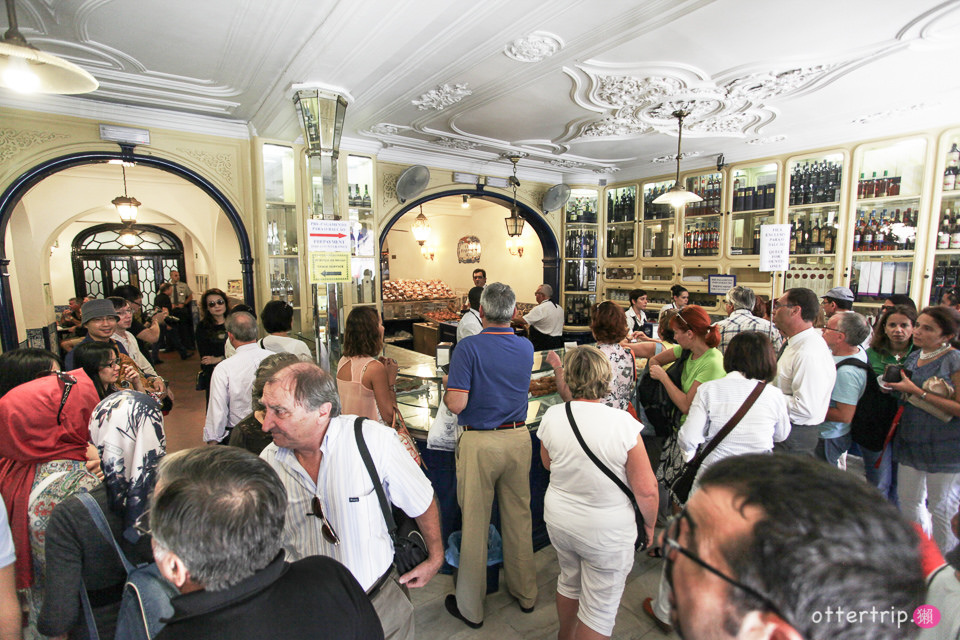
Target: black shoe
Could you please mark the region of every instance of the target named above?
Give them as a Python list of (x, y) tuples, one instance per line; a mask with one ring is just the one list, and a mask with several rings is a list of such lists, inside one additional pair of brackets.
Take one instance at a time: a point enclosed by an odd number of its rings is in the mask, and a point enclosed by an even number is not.
[(473, 629), (478, 629), (482, 627), (483, 622), (473, 622), (465, 618), (460, 612), (457, 605), (456, 596), (453, 594), (449, 594), (445, 600), (445, 608), (452, 616), (459, 619), (469, 627)]
[(518, 601), (518, 605), (521, 611), (526, 614), (532, 613), (534, 610), (534, 606), (526, 607), (519, 605)]
[(194, 351), (186, 351), (180, 354), (183, 361), (184, 360), (188, 359), (194, 355)]

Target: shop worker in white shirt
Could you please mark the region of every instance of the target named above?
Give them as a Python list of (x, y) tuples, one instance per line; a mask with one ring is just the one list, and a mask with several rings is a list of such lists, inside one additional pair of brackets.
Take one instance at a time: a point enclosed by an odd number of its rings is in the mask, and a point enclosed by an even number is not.
[(346, 566), (366, 592), (379, 616), (386, 640), (415, 638), (414, 607), (399, 585), (424, 587), (444, 563), (438, 509), (431, 483), (401, 443), (394, 430), (373, 420), (363, 420), (362, 433), (388, 500), (416, 520), (428, 548), (429, 558), (406, 574), (398, 576), (392, 565), (394, 552), (373, 483), (359, 453), (354, 427), (356, 416), (340, 415), (340, 403), (334, 378), (315, 364), (300, 362), (281, 369), (264, 386), (262, 400), (265, 410), (261, 428), (274, 439), (260, 455), (276, 470), (286, 490), (288, 501), (282, 543), (291, 562), (313, 555), (330, 556)]
[(227, 316), (225, 323), (228, 341), (236, 350), (236, 354), (217, 364), (211, 377), (209, 401), (203, 433), (204, 441), (210, 444), (216, 444), (226, 439), (235, 425), (251, 413), (251, 390), (255, 377), (256, 370), (262, 360), (274, 352), (262, 348), (256, 343), (258, 332), (257, 321), (251, 313), (240, 311)]
[(535, 298), (538, 304), (529, 313), (521, 316), (518, 311), (514, 317), (514, 321), (529, 326), (529, 336), (535, 351), (539, 351), (564, 347), (562, 335), (564, 318), (563, 309), (551, 299), (554, 289), (548, 284), (541, 284), (535, 292)]
[(458, 342), (468, 336), (479, 334), (482, 330), (482, 322), (479, 315), (480, 299), (483, 292), (483, 286), (476, 286), (471, 289), (468, 294), (468, 299), (469, 307), (463, 314), (457, 325), (456, 337)]
[(825, 420), (836, 377), (834, 358), (827, 344), (813, 325), (819, 310), (819, 299), (814, 291), (806, 288), (793, 288), (787, 290), (773, 305), (773, 322), (787, 340), (780, 352), (777, 370), (777, 384), (786, 396), (788, 412), (792, 426), (790, 435), (784, 442), (775, 444), (775, 451), (813, 456), (818, 442), (819, 426)]

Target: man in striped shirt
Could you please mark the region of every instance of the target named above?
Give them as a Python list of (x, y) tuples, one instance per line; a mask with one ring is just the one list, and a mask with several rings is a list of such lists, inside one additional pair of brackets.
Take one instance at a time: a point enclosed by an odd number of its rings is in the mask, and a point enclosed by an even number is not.
[(753, 310), (756, 300), (756, 296), (752, 289), (741, 286), (736, 286), (727, 291), (725, 298), (725, 309), (729, 317), (716, 323), (721, 335), (720, 351), (724, 353), (727, 346), (736, 334), (746, 331), (755, 331), (763, 333), (769, 337), (777, 353), (780, 349), (783, 341), (781, 334), (771, 322), (753, 315)]
[(354, 431), (355, 416), (340, 416), (340, 403), (334, 379), (314, 363), (300, 362), (283, 368), (264, 386), (262, 401), (264, 406), (263, 429), (274, 438), (260, 455), (276, 470), (287, 491), (288, 502), (282, 542), (291, 562), (312, 555), (332, 556), (348, 568), (368, 594), (381, 622), (386, 639), (414, 639), (414, 607), (399, 585), (425, 587), (444, 562), (438, 510), (431, 483), (406, 450), (393, 429), (369, 419), (363, 422), (362, 433), (389, 502), (415, 518), (428, 547), (429, 559), (400, 577), (392, 567), (394, 550), (371, 479), (360, 455)]

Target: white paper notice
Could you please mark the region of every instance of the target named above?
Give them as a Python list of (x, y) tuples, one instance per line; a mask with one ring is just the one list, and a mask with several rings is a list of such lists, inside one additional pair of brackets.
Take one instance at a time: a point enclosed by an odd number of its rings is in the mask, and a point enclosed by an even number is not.
[(759, 268), (760, 272), (783, 271), (789, 270), (789, 244), (791, 229), (791, 224), (774, 224), (772, 225), (761, 225), (760, 244), (760, 264)]
[(350, 254), (351, 249), (350, 244), (351, 238), (349, 221), (322, 220), (307, 219), (308, 239), (308, 248), (310, 252), (337, 252)]

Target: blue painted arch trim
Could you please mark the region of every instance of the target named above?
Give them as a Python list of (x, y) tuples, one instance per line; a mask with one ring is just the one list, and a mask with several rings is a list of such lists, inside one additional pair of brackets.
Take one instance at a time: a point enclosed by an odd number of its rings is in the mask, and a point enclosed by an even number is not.
[[(558, 241), (552, 229), (540, 213), (518, 200), (517, 204), (522, 218), (533, 227), (540, 241), (543, 252), (543, 283), (551, 285), (558, 299), (560, 290), (560, 261)], [(381, 233), (379, 240), (382, 248), (390, 230), (403, 215), (425, 203), (434, 200), (450, 196), (460, 196), (465, 194), (471, 196), (481, 196), (501, 200), (508, 211), (513, 202), (512, 197), (475, 188), (471, 189), (465, 188), (448, 190), (419, 198), (408, 202), (395, 214), (391, 218)]]
[[(254, 297), (253, 258), (249, 237), (237, 209), (221, 191), (202, 175), (176, 162), (161, 157), (135, 154), (132, 147), (123, 147), (121, 152), (91, 151), (65, 155), (44, 162), (29, 169), (14, 180), (0, 195), (0, 239), (5, 238), (6, 229), (17, 204), (28, 191), (49, 176), (72, 167), (120, 159), (155, 168), (177, 175), (199, 188), (212, 199), (228, 217), (237, 236), (241, 255), (240, 259), (244, 292), (244, 303), (256, 309)], [(0, 242), (0, 345), (4, 351), (16, 348), (18, 344), (16, 324), (8, 268), (11, 261), (7, 256), (5, 242)]]

